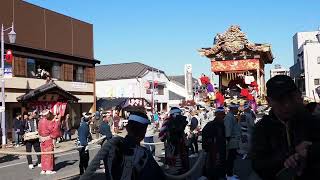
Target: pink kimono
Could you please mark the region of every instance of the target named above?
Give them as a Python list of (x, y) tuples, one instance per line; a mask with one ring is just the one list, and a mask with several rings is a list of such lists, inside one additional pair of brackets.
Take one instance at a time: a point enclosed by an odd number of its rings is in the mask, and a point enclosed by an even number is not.
[[(56, 121), (50, 121), (46, 119), (48, 118), (43, 118), (39, 121), (39, 125), (38, 131), (40, 136), (48, 140), (41, 142), (41, 152), (50, 152), (54, 150), (53, 139), (54, 139), (60, 136), (60, 122)], [(41, 166), (43, 171), (53, 171), (54, 161), (54, 154), (44, 154), (42, 155), (41, 156)]]

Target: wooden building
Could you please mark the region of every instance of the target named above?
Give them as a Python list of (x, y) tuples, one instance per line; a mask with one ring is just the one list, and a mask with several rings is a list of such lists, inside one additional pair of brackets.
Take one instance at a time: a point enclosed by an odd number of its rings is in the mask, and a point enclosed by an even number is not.
[(21, 0), (1, 0), (0, 11), (0, 24), (4, 24), (5, 27), (9, 27), (13, 23), (17, 38), (15, 44), (10, 44), (5, 34), (5, 49), (11, 49), (14, 57), (12, 63), (6, 63), (5, 67), (12, 72), (12, 78), (6, 79), (5, 83), (6, 107), (6, 116), (8, 135), (10, 138), (10, 131), (13, 125), (12, 120), (15, 114), (24, 110), (23, 103), (18, 103), (19, 97), (45, 84), (46, 80), (39, 76), (39, 69), (49, 73), (56, 85), (76, 97), (78, 101), (73, 103), (67, 111), (71, 116), (74, 121), (80, 121), (82, 112), (95, 111), (95, 64), (100, 62), (94, 58), (93, 37), (93, 25), (55, 12), (29, 3)]

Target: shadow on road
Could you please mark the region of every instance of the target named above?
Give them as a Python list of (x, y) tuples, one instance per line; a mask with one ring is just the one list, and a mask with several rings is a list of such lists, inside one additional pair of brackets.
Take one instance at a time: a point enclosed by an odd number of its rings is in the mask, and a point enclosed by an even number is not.
[[(105, 180), (106, 178), (105, 174), (103, 173), (95, 173), (91, 178), (91, 179), (98, 180)], [(74, 176), (76, 177), (68, 178), (68, 180), (79, 180), (80, 178), (80, 176)]]
[(75, 164), (78, 160), (66, 160), (68, 161), (63, 161), (56, 164), (55, 167), (56, 171), (57, 171), (65, 167)]
[(0, 157), (0, 163), (8, 162), (11, 161), (19, 159), (19, 156), (15, 155), (6, 155), (2, 157)]

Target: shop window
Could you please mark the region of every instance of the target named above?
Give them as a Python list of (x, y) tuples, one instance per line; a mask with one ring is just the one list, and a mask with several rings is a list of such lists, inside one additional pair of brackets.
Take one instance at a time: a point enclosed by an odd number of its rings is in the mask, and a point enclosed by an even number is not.
[(26, 59), (24, 58), (19, 57), (15, 57), (14, 60), (13, 72), (14, 76), (22, 77), (26, 77)]
[(47, 77), (51, 77), (52, 73), (51, 72), (52, 66), (52, 62), (41, 60), (36, 60), (35, 62), (37, 70), (36, 68), (36, 77), (40, 79), (46, 79)]
[(320, 79), (314, 79), (314, 85), (320, 85)]
[(56, 62), (54, 62), (52, 66), (52, 78), (59, 79), (61, 79), (61, 68), (60, 63)]
[(158, 95), (164, 95), (164, 85), (158, 85), (157, 90), (158, 88)]
[(73, 81), (80, 82), (84, 82), (84, 70), (83, 66), (75, 66), (75, 68), (73, 70)]
[[(159, 86), (155, 87), (155, 92), (157, 92), (156, 95), (164, 95), (164, 85), (157, 85)], [(150, 86), (147, 90), (146, 88), (146, 94), (152, 94), (152, 84), (150, 81)]]
[(36, 72), (37, 74), (36, 69), (36, 63), (34, 59), (27, 59), (27, 77), (30, 78), (35, 78), (36, 76)]
[(72, 81), (73, 79), (73, 65), (71, 64), (63, 64), (63, 77), (64, 81)]
[(95, 73), (94, 68), (86, 67), (85, 70), (85, 82), (93, 83), (95, 80)]

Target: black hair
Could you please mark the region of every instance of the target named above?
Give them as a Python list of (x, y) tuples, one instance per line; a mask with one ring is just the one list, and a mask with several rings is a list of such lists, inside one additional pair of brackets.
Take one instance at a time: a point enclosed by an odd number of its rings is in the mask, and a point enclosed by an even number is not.
[[(128, 136), (130, 133), (132, 136), (139, 137), (144, 137), (146, 129), (147, 129), (148, 124), (143, 124), (135, 121), (129, 120), (127, 125), (126, 128), (128, 132)], [(148, 117), (144, 112), (136, 111), (132, 111), (131, 110), (130, 115), (135, 115), (148, 119)]]
[(311, 113), (313, 113), (317, 105), (317, 103), (315, 102), (310, 102), (306, 105), (306, 109)]

